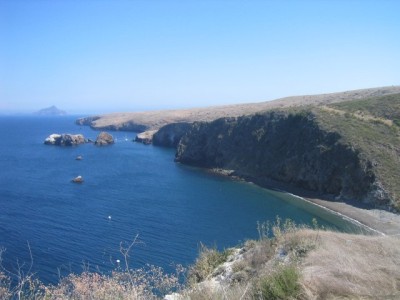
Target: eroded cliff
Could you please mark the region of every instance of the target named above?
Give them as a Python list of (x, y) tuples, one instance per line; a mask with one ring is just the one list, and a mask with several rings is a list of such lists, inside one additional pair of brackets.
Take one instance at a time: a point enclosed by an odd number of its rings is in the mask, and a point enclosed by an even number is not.
[(201, 122), (195, 123), (179, 143), (176, 155), (176, 161), (202, 167), (234, 170), (235, 174), (255, 181), (262, 184), (263, 181), (274, 180), (307, 190), (316, 192), (322, 195), (332, 195), (339, 199), (354, 199), (375, 204), (380, 206), (390, 204), (396, 206), (396, 199), (387, 190), (387, 186), (377, 171), (376, 165), (366, 153), (343, 137), (340, 130), (329, 129), (321, 118), (320, 109), (304, 109), (304, 110), (273, 112), (235, 118), (222, 118), (210, 123)]

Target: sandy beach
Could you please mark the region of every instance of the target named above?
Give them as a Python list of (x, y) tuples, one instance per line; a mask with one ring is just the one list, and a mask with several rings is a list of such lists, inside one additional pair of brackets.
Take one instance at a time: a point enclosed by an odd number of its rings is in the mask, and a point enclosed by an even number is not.
[[(285, 183), (279, 182), (273, 180), (263, 179), (264, 180), (237, 175), (235, 171), (217, 168), (205, 170), (208, 172), (220, 176), (228, 177), (234, 180), (239, 180), (255, 184), (263, 188), (265, 188), (291, 194), (297, 197), (301, 201), (305, 201), (311, 204), (316, 205), (333, 213), (343, 216), (350, 221), (366, 228), (367, 230), (375, 233), (381, 235), (400, 236), (400, 214), (398, 214), (381, 209), (364, 207), (358, 207), (344, 202), (322, 199), (312, 192), (297, 188)], [(355, 202), (356, 205), (359, 203)]]
[(303, 198), (304, 200), (346, 217), (353, 220), (370, 229), (378, 234), (385, 235), (400, 236), (400, 215), (390, 212), (383, 210), (377, 209), (373, 209), (359, 208), (343, 202), (336, 202), (314, 198)]

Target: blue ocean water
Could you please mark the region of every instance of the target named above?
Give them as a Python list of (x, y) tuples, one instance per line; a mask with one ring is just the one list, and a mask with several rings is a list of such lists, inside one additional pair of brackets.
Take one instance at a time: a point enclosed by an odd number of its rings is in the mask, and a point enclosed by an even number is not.
[[(71, 272), (78, 273), (85, 268), (106, 272), (114, 268), (116, 259), (122, 259), (119, 243), (130, 243), (137, 234), (140, 242), (131, 251), (132, 267), (140, 267), (147, 263), (173, 270), (171, 264), (192, 264), (197, 255), (200, 242), (210, 246), (217, 245), (220, 249), (236, 245), (245, 239), (257, 237), (257, 221), (274, 220), (277, 215), (283, 218), (290, 218), (299, 223), (311, 223), (312, 218), (317, 218), (318, 224), (350, 231), (355, 228), (349, 223), (316, 207), (305, 204), (288, 194), (263, 189), (251, 184), (212, 175), (202, 170), (174, 163), (174, 150), (150, 146), (132, 142), (135, 133), (111, 132), (117, 141), (113, 146), (99, 147), (89, 144), (72, 147), (62, 147), (43, 145), (44, 138), (53, 133), (81, 133), (94, 140), (98, 133), (87, 127), (79, 127), (73, 123), (77, 116), (53, 118), (25, 117), (0, 117), (0, 169), (0, 247), (6, 248), (3, 258), (3, 265), (10, 270), (16, 269), (17, 262), (30, 264), (29, 248), (33, 257), (33, 270), (42, 281), (53, 284), (62, 276)], [(82, 184), (71, 183), (71, 179), (81, 174), (86, 181)], [(76, 161), (76, 155), (82, 155), (84, 160)]]

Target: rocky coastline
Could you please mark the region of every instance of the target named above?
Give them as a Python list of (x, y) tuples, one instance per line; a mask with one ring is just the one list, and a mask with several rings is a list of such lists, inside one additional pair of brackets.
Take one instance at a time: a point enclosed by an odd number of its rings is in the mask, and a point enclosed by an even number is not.
[[(174, 118), (170, 118), (171, 111), (146, 114), (151, 120), (144, 122), (135, 120), (120, 122), (114, 118), (113, 128), (126, 130), (129, 124), (141, 124), (148, 131), (138, 134), (136, 141), (157, 146), (172, 147), (177, 149), (175, 161), (181, 163), (213, 170), (231, 170), (221, 172), (231, 177), (253, 182), (260, 186), (291, 191), (302, 196), (351, 203), (359, 207), (366, 206), (388, 210), (397, 210), (399, 206), (395, 181), (390, 182), (390, 177), (397, 179), (396, 160), (392, 153), (394, 149), (400, 152), (395, 138), (390, 141), (395, 143), (382, 149), (389, 154), (380, 156), (374, 151), (380, 147), (376, 141), (367, 142), (369, 135), (362, 136), (350, 131), (353, 127), (363, 131), (367, 128), (371, 136), (387, 132), (386, 136), (396, 134), (397, 129), (392, 120), (396, 120), (396, 106), (390, 114), (379, 112), (379, 102), (398, 103), (398, 87), (392, 87), (314, 96), (301, 96), (306, 100), (299, 102), (301, 97), (286, 98), (286, 102), (278, 100), (268, 106), (275, 108), (262, 112), (262, 105), (258, 107), (258, 113), (247, 114), (255, 110), (245, 110), (246, 105), (242, 106), (242, 113), (231, 116), (202, 120), (201, 113), (187, 121), (181, 121), (188, 112), (175, 113)], [(347, 109), (355, 103), (360, 104), (365, 100), (368, 106), (359, 106), (366, 111), (355, 113), (338, 109), (337, 103), (350, 103)], [(97, 128), (102, 117), (96, 116), (76, 121)], [(221, 110), (216, 109), (213, 117), (221, 116)], [(389, 163), (383, 159), (389, 156), (392, 161)], [(388, 169), (391, 176), (383, 176)], [(284, 109), (276, 109), (277, 105), (284, 106)], [(370, 149), (361, 143), (372, 145)], [(125, 114), (126, 119), (133, 115)], [(352, 141), (359, 138), (362, 142)], [(229, 106), (226, 111), (232, 113)], [(123, 127), (114, 126), (118, 123)]]

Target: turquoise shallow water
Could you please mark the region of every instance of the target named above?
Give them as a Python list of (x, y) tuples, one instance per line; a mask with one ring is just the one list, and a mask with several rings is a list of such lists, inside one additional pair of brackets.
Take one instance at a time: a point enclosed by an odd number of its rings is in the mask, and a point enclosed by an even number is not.
[[(5, 268), (12, 269), (16, 267), (16, 261), (29, 262), (29, 246), (33, 256), (33, 269), (44, 282), (56, 282), (59, 276), (72, 272), (81, 273), (84, 264), (92, 270), (99, 269), (106, 272), (114, 268), (116, 259), (122, 259), (119, 249), (121, 242), (130, 242), (138, 233), (140, 243), (134, 247), (131, 256), (133, 266), (140, 267), (147, 263), (157, 265), (172, 271), (172, 263), (191, 264), (197, 255), (200, 242), (222, 248), (233, 246), (246, 239), (257, 237), (257, 221), (274, 220), (276, 216), (293, 219), (298, 223), (311, 223), (312, 218), (317, 218), (319, 224), (345, 231), (354, 231), (354, 226), (327, 212), (295, 200), (291, 195), (263, 189), (251, 184), (212, 175), (204, 171), (174, 163), (174, 150), (133, 143), (134, 133), (112, 132), (117, 142), (109, 147), (99, 147), (89, 144), (72, 147), (60, 147), (44, 145), (43, 141), (50, 133), (83, 133), (86, 137), (94, 139), (98, 133), (89, 128), (74, 125), (75, 117), (51, 118), (19, 117), (0, 117), (0, 134), (3, 138), (0, 148), (0, 246), (7, 249), (3, 256)], [(74, 184), (69, 181), (77, 175), (82, 175), (86, 181), (82, 184)], [(76, 155), (81, 155), (85, 158), (79, 162), (75, 160)]]

